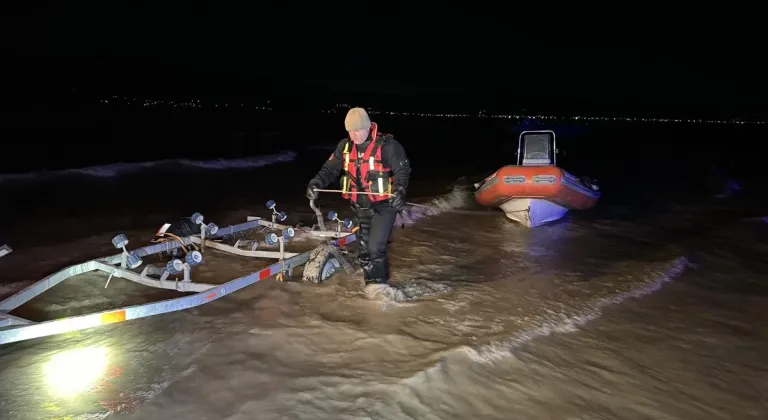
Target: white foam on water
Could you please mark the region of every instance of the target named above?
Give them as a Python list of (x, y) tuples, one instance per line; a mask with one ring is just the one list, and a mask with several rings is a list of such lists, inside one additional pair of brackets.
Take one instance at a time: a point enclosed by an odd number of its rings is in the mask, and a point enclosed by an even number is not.
[(366, 298), (370, 300), (381, 301), (383, 305), (382, 309), (386, 310), (394, 306), (399, 306), (408, 305), (407, 299), (402, 290), (391, 286), (387, 284), (370, 284), (365, 286), (363, 291)]
[(486, 345), (476, 349), (468, 346), (459, 347), (442, 359), (440, 363), (417, 374), (405, 381), (423, 381), (423, 375), (430, 375), (430, 372), (443, 369), (445, 364), (452, 353), (458, 352), (463, 354), (475, 363), (489, 364), (514, 357), (514, 351), (522, 345), (536, 338), (556, 333), (565, 333), (577, 331), (578, 327), (598, 318), (601, 314), (602, 308), (620, 303), (628, 299), (641, 297), (653, 293), (678, 276), (691, 265), (686, 257), (680, 257), (670, 262), (667, 267), (649, 282), (623, 293), (619, 293), (597, 301), (579, 315), (574, 316), (552, 313), (557, 318), (545, 320), (532, 328), (523, 331), (498, 343)]
[(182, 166), (213, 170), (257, 168), (277, 163), (293, 161), (297, 154), (292, 151), (285, 151), (276, 154), (256, 156), (236, 159), (193, 160), (187, 159), (171, 159), (147, 162), (129, 163), (117, 163), (81, 168), (69, 169), (54, 171), (38, 171), (20, 174), (0, 174), (0, 183), (26, 181), (44, 181), (66, 176), (81, 175), (106, 178), (119, 176), (161, 166)]
[(393, 284), (370, 284), (365, 286), (364, 293), (367, 299), (381, 301), (385, 304), (383, 309), (387, 309), (393, 306), (400, 306), (414, 304), (417, 300), (450, 292), (452, 289), (448, 286), (444, 284), (422, 279), (413, 279)]
[(472, 193), (463, 186), (455, 186), (452, 192), (439, 196), (425, 203), (415, 203), (407, 206), (396, 218), (395, 225), (413, 225), (414, 223), (427, 217), (439, 215), (448, 212), (466, 207), (468, 204), (474, 201), (474, 197)]

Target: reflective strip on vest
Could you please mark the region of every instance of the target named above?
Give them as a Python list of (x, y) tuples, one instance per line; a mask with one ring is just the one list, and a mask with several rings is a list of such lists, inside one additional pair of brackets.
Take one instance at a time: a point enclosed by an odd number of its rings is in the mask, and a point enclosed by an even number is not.
[[(344, 151), (343, 153), (345, 157), (344, 167), (344, 171), (348, 174), (349, 174), (348, 170), (349, 166), (349, 143), (348, 141), (345, 145)], [(343, 176), (342, 188), (342, 192), (343, 194), (347, 193), (349, 186), (349, 176), (345, 176), (344, 178)]]
[[(377, 195), (384, 195), (383, 180), (380, 176), (377, 180), (378, 182), (378, 186), (380, 193)], [(373, 171), (375, 167), (374, 162), (374, 156), (372, 155), (370, 156), (369, 157), (369, 163), (368, 172)], [(380, 145), (379, 148), (381, 147)]]
[[(381, 155), (383, 143), (376, 143), (376, 136), (372, 138), (372, 142), (364, 152), (360, 152), (353, 143), (350, 151), (351, 140), (347, 142), (344, 149), (344, 171), (345, 175), (342, 182), (342, 192), (344, 197), (356, 201), (360, 192), (370, 192), (374, 181), (367, 181), (369, 171), (384, 172), (389, 172), (388, 183), (388, 187), (385, 191), (383, 183), (385, 179), (381, 177), (377, 177), (377, 184), (380, 192), (369, 195), (371, 201), (379, 201), (388, 199), (387, 195), (391, 195), (393, 179), (391, 175), (391, 168), (384, 168)], [(350, 154), (355, 153), (354, 177), (358, 178), (362, 181), (362, 185), (353, 184), (352, 175), (349, 170), (351, 161)], [(370, 152), (371, 153), (366, 160), (365, 155)], [(377, 133), (376, 128), (371, 133)]]

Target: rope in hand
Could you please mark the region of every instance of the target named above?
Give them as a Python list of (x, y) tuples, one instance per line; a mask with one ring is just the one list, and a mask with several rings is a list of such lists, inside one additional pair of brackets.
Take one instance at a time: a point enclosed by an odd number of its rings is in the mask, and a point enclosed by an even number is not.
[[(376, 195), (391, 196), (395, 194), (390, 193), (382, 193), (360, 192), (354, 191), (356, 192), (345, 192), (348, 194)], [(324, 189), (319, 189), (315, 188), (314, 191), (320, 192), (339, 193), (346, 193), (342, 190)], [(415, 206), (419, 207), (428, 208), (432, 208), (428, 206), (410, 202), (406, 202), (407, 205)], [(311, 205), (314, 205), (313, 201), (311, 201)]]
[[(473, 214), (484, 214), (495, 215), (496, 213), (490, 210), (493, 209), (483, 210), (469, 210), (447, 209), (442, 209), (438, 207), (421, 204), (410, 202), (406, 202), (406, 204), (411, 206), (440, 211), (441, 212), (447, 212), (472, 215)], [(315, 188), (314, 191), (320, 192), (339, 193), (346, 193), (342, 190), (324, 189), (319, 189)], [(348, 194), (379, 195), (378, 193), (362, 192), (345, 192)], [(394, 194), (388, 193), (383, 193), (380, 195), (390, 196)], [(314, 206), (313, 200), (310, 205)]]

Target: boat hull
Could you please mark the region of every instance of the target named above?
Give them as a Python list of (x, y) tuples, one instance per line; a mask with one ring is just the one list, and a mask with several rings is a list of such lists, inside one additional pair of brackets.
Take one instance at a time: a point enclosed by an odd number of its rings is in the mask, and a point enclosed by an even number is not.
[(523, 198), (525, 199), (511, 199), (497, 206), (505, 213), (506, 217), (527, 227), (531, 228), (539, 226), (546, 223), (558, 220), (565, 216), (569, 209), (546, 200), (540, 199)]
[(483, 206), (500, 208), (508, 218), (528, 227), (533, 227), (562, 218), (570, 210), (584, 210), (594, 207), (600, 198), (600, 193), (581, 182), (578, 178), (556, 166), (521, 166), (511, 165), (503, 167), (480, 183), (476, 184), (475, 199)]

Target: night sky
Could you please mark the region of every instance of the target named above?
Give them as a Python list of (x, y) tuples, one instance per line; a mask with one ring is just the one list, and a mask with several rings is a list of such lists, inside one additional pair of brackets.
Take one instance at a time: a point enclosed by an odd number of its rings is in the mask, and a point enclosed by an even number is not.
[[(676, 42), (646, 38), (649, 47), (615, 46), (564, 46), (555, 23), (535, 30), (513, 30), (509, 20), (481, 17), (459, 20), (434, 15), (428, 18), (383, 13), (374, 23), (364, 18), (351, 20), (316, 6), (306, 14), (314, 12), (337, 17), (323, 21), (321, 14), (309, 18), (252, 8), (164, 8), (148, 6), (125, 9), (103, 6), (78, 8), (55, 6), (17, 12), (3, 24), (3, 55), (15, 71), (13, 90), (40, 93), (46, 89), (79, 89), (176, 95), (212, 94), (221, 95), (251, 95), (255, 94), (356, 95), (409, 99), (464, 100), (481, 108), (483, 104), (524, 106), (527, 102), (566, 104), (571, 107), (603, 105), (636, 108), (691, 106), (755, 114), (766, 111), (766, 65), (750, 46), (719, 38), (688, 35)], [(607, 32), (601, 44), (630, 44)], [(548, 34), (543, 40), (530, 34)], [(560, 28), (565, 33), (573, 35), (572, 29)]]

